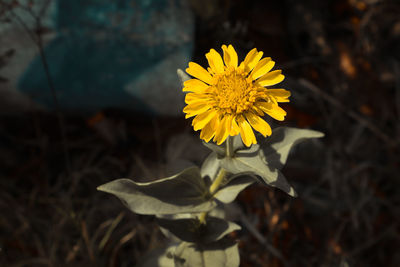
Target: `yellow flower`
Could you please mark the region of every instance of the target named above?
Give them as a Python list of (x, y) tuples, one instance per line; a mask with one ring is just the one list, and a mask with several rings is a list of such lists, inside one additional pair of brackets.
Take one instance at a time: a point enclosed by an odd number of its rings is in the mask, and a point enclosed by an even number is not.
[(195, 131), (201, 130), (200, 138), (208, 142), (212, 139), (219, 145), (225, 141), (228, 136), (234, 136), (240, 134), (244, 144), (248, 146), (257, 143), (252, 127), (265, 137), (271, 135), (271, 128), (267, 122), (261, 118), (265, 113), (277, 120), (284, 120), (286, 112), (278, 106), (278, 102), (289, 102), (290, 92), (284, 89), (269, 89), (264, 87), (275, 85), (285, 79), (280, 70), (270, 71), (274, 66), (275, 62), (269, 57), (261, 59), (263, 52), (253, 48), (238, 67), (238, 56), (232, 45), (222, 45), (223, 59), (219, 53), (212, 49), (206, 55), (210, 67), (206, 70), (196, 63), (190, 62), (186, 72), (195, 78), (185, 81), (183, 90), (186, 94), (185, 101), (187, 105), (183, 110), (187, 118), (195, 116), (192, 122)]

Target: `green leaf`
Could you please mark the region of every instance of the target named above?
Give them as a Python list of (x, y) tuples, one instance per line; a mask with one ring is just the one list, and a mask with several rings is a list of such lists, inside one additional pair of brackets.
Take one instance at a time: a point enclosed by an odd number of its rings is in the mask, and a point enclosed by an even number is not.
[(223, 239), (216, 242), (205, 246), (197, 244), (182, 242), (177, 248), (175, 252), (175, 261), (176, 267), (235, 267), (239, 266), (240, 261), (238, 249), (236, 242), (228, 240)]
[(250, 148), (243, 149), (236, 151), (235, 156), (236, 157), (250, 157), (258, 154), (260, 149), (260, 146), (258, 144), (254, 144), (249, 147)]
[(211, 152), (208, 156), (203, 163), (201, 167), (201, 175), (204, 179), (207, 175), (211, 180), (214, 180), (215, 179), (220, 168), (220, 161), (218, 158), (217, 153), (213, 152)]
[[(226, 150), (225, 143), (219, 146), (211, 142), (207, 143), (203, 141), (204, 145), (213, 151), (208, 156), (203, 163), (201, 167), (201, 175), (203, 178), (207, 176), (213, 181), (216, 177), (218, 172), (221, 166), (221, 159), (225, 157)], [(259, 145), (253, 145), (249, 148), (245, 147), (241, 139), (240, 135), (232, 137), (233, 141), (232, 142), (232, 149), (237, 153), (243, 152), (247, 153), (255, 151), (259, 149)]]
[[(323, 133), (311, 130), (285, 127), (273, 129), (271, 137), (267, 138), (260, 145), (256, 144), (247, 149), (238, 149), (233, 158), (223, 158), (221, 161), (221, 166), (233, 174), (247, 173), (249, 172), (258, 175), (262, 180), (266, 184), (280, 189), (292, 196), (296, 196), (297, 194), (280, 171), (286, 162), (290, 149), (296, 144), (307, 139), (324, 137)], [(244, 181), (243, 188), (247, 185)], [(239, 186), (237, 190), (241, 189)]]
[(216, 205), (211, 196), (203, 180), (200, 175), (200, 170), (196, 167), (191, 167), (174, 176), (147, 183), (136, 183), (129, 179), (119, 179), (100, 186), (96, 189), (116, 195), (122, 202), (135, 213), (151, 215), (164, 214), (191, 213), (203, 212), (211, 210)]
[(282, 169), (287, 160), (288, 155), (292, 147), (297, 144), (305, 140), (313, 138), (320, 138), (324, 136), (322, 132), (306, 129), (302, 129), (286, 127), (278, 127), (273, 130), (271, 137), (267, 138), (264, 142), (260, 144), (264, 152), (265, 158), (269, 165), (279, 169)]
[(226, 150), (225, 143), (225, 142), (220, 145), (218, 145), (210, 141), (211, 142), (208, 142), (202, 141), (203, 145), (205, 146), (214, 152), (219, 156), (217, 157), (224, 157), (226, 153), (225, 150)]
[(179, 219), (169, 220), (171, 219), (157, 218), (158, 224), (169, 231), (174, 235), (183, 241), (196, 243), (207, 244), (219, 240), (229, 233), (241, 229), (240, 225), (215, 217), (207, 216), (205, 224), (200, 223), (200, 221), (196, 218)]
[(247, 187), (255, 182), (258, 179), (251, 173), (239, 173), (241, 174), (231, 176), (226, 184), (221, 187), (214, 196), (216, 198), (220, 201), (224, 203), (229, 203), (235, 200), (238, 194)]
[(215, 177), (218, 170), (221, 167), (233, 174), (249, 174), (246, 178), (241, 177), (239, 180), (232, 180), (231, 186), (228, 186), (229, 182), (216, 193), (215, 197), (224, 203), (228, 203), (234, 200), (239, 192), (252, 183), (250, 178), (255, 178), (251, 174), (258, 175), (265, 184), (276, 187), (282, 190), (292, 196), (296, 196), (297, 194), (280, 171), (286, 162), (289, 153), (291, 148), (298, 143), (304, 140), (312, 138), (319, 138), (323, 136), (323, 133), (311, 130), (285, 127), (273, 129), (272, 136), (267, 138), (259, 144), (255, 144), (248, 148), (243, 145), (240, 135), (233, 136), (233, 150), (235, 153), (232, 158), (225, 157), (225, 150), (223, 146), (218, 146), (214, 144), (209, 145), (213, 151), (207, 158), (202, 167), (202, 177), (206, 176)]
[(225, 158), (221, 160), (221, 164), (223, 168), (230, 172), (234, 174), (251, 173), (258, 175), (262, 180), (266, 184), (280, 189), (294, 197), (298, 195), (296, 193), (283, 175), (278, 169), (274, 168), (270, 168), (267, 164), (263, 159), (263, 150), (253, 151), (257, 146), (253, 147), (248, 150), (244, 150), (239, 153), (238, 152), (234, 158)]
[(247, 149), (247, 148), (244, 144), (241, 138), (240, 134), (237, 135), (233, 137), (232, 147), (234, 152), (239, 151), (237, 150)]
[[(181, 213), (177, 214), (159, 215), (156, 215), (156, 220), (159, 219), (173, 220), (184, 219), (193, 219), (198, 217), (198, 213)], [(159, 228), (160, 230), (168, 240), (179, 243), (183, 240), (180, 239), (170, 231), (165, 228), (160, 226)], [(216, 207), (209, 211), (208, 214), (215, 210), (219, 203), (217, 203)]]

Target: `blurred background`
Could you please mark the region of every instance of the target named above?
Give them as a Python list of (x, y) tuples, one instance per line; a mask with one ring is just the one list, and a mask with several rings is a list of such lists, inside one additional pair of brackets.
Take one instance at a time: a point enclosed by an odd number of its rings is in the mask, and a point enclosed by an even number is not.
[(182, 113), (184, 95), (176, 72), (177, 68), (185, 69), (190, 60), (206, 66), (205, 54), (213, 47), (221, 53), (221, 44), (233, 44), (242, 60), (248, 51), (255, 47), (274, 59), (287, 78), (278, 86), (292, 91), (291, 102), (282, 106), (289, 114), (284, 122), (269, 121), (273, 127), (286, 126), (315, 129), (326, 133), (325, 138), (301, 143), (293, 151), (283, 172), (299, 194), (296, 200), (276, 189), (254, 184), (245, 190), (230, 207), (233, 220), (243, 227), (230, 237), (238, 240), (242, 266), (400, 266), (400, 87), (400, 1), (391, 0), (303, 0), (259, 1), (231, 0), (30, 0), (0, 0), (0, 266), (134, 266), (145, 253), (169, 243), (159, 230), (152, 217), (132, 214), (116, 197), (96, 191), (97, 186), (117, 178), (126, 177), (143, 182), (165, 177), (194, 164), (200, 165), (209, 152)]

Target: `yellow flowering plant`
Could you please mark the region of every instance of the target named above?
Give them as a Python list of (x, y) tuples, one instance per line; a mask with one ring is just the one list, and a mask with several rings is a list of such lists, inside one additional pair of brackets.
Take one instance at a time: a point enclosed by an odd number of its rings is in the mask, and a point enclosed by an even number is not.
[(282, 102), (289, 102), (290, 92), (284, 89), (270, 89), (265, 87), (276, 85), (285, 79), (280, 70), (271, 71), (275, 64), (270, 57), (262, 58), (263, 53), (255, 48), (248, 53), (243, 62), (238, 65), (238, 56), (232, 45), (227, 46), (223, 45), (223, 60), (219, 53), (212, 49), (206, 55), (210, 67), (206, 70), (196, 63), (190, 62), (186, 72), (195, 78), (185, 81), (183, 91), (188, 93), (185, 98), (187, 105), (184, 109), (187, 118), (195, 116), (192, 124), (195, 130), (201, 130), (200, 138), (208, 142), (212, 138), (219, 146), (230, 136), (240, 135), (243, 142), (247, 147), (257, 143), (252, 128), (259, 132), (265, 137), (271, 135), (272, 131), (268, 123), (261, 118), (265, 113), (277, 120), (283, 121), (286, 113), (277, 103)]
[[(285, 80), (280, 69), (272, 71), (275, 64), (269, 57), (262, 58), (263, 52), (254, 49), (249, 52), (243, 61), (239, 64), (237, 54), (232, 45), (222, 45), (223, 55), (212, 49), (205, 55), (210, 66), (206, 69), (193, 62), (189, 62), (186, 75), (182, 70), (177, 70), (183, 84), (186, 105), (183, 111), (187, 118), (193, 118), (192, 125), (195, 131), (200, 130), (200, 137), (211, 152), (200, 167), (193, 167), (183, 170), (178, 174), (149, 183), (138, 183), (128, 179), (118, 179), (100, 186), (98, 190), (113, 194), (119, 198), (133, 212), (146, 215), (154, 215), (163, 233), (172, 240), (169, 246), (164, 249), (148, 254), (139, 265), (145, 267), (155, 266), (168, 267), (232, 267), (239, 266), (240, 260), (236, 242), (227, 236), (230, 232), (242, 229), (236, 223), (226, 220), (225, 210), (220, 206), (233, 202), (239, 193), (254, 182), (259, 182), (279, 189), (294, 197), (296, 193), (281, 172), (292, 147), (299, 142), (311, 138), (320, 138), (324, 134), (312, 130), (283, 127), (279, 127), (272, 130), (270, 125), (262, 118), (266, 115), (280, 121), (284, 120), (286, 113), (278, 104), (282, 102), (289, 102), (290, 91), (280, 88), (269, 88)], [(260, 133), (264, 138), (257, 139), (253, 129)]]

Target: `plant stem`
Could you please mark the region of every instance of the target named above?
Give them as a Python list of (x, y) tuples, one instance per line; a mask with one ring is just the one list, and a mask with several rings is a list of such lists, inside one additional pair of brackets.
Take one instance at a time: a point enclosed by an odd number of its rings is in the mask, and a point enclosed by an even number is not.
[(52, 95), (59, 127), (64, 153), (66, 169), (67, 173), (71, 175), (71, 164), (70, 157), (68, 149), (68, 143), (67, 139), (65, 126), (64, 119), (61, 112), (57, 96), (56, 91), (50, 72), (49, 67), (46, 56), (44, 51), (43, 42), (41, 37), (38, 33), (38, 41), (37, 43), (41, 60), (43, 65), (50, 90)]
[[(217, 177), (216, 178), (211, 185), (209, 189), (210, 193), (213, 194), (215, 193), (221, 184), (224, 179), (226, 175), (226, 170), (222, 168), (221, 168), (218, 173)], [(205, 224), (206, 217), (208, 213), (209, 212), (204, 212), (200, 214), (199, 219), (200, 223)]]
[(233, 138), (230, 136), (228, 136), (226, 140), (226, 156), (228, 157), (232, 157), (233, 155)]
[(53, 99), (55, 109), (60, 131), (61, 137), (64, 152), (66, 172), (71, 175), (71, 163), (68, 148), (67, 139), (64, 120), (63, 119), (59, 105), (55, 87), (52, 79), (50, 73), (49, 67), (46, 56), (44, 51), (44, 47), (42, 37), (40, 31), (42, 27), (41, 22), (41, 16), (45, 11), (50, 1), (47, 1), (43, 6), (41, 12), (40, 10), (41, 15), (35, 15), (30, 8), (28, 11), (35, 20), (36, 24), (36, 31), (30, 30), (26, 23), (11, 9), (10, 12), (11, 16), (22, 26), (28, 35), (36, 45), (39, 51), (40, 56), (48, 83)]
[(199, 220), (201, 224), (205, 224), (206, 220), (207, 212), (202, 212), (199, 217)]
[[(227, 173), (225, 169), (221, 168), (218, 173), (217, 176), (211, 185), (209, 189), (209, 193), (210, 192), (212, 196), (218, 189), (225, 178)], [(232, 141), (233, 143), (233, 138), (229, 135), (225, 142), (226, 146), (226, 157), (232, 157), (233, 153), (233, 146)], [(206, 215), (207, 217), (208, 212), (204, 212), (200, 214), (199, 219), (200, 223), (205, 224), (206, 220)]]
[(222, 181), (224, 180), (226, 173), (225, 169), (221, 168), (219, 171), (217, 176), (213, 183), (211, 184), (210, 189), (209, 188), (211, 194), (214, 194), (219, 187)]

